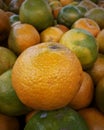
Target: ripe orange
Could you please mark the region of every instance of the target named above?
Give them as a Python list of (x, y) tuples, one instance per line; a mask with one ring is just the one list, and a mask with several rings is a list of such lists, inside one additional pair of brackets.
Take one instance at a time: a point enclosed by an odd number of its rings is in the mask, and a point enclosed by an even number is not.
[(15, 23), (14, 23), (11, 30), (10, 31), (9, 37), (8, 40), (8, 44), (9, 48), (15, 52), (15, 53), (19, 55), (19, 54), (27, 48), (40, 42), (40, 37), (39, 33), (36, 28), (32, 26), (32, 25), (24, 23), (25, 24), (19, 23), (21, 22), (17, 22)]
[(99, 50), (100, 53), (104, 54), (104, 29), (102, 29), (98, 34), (96, 38), (98, 44)]
[(69, 49), (58, 43), (52, 42), (48, 42), (50, 43), (43, 43), (30, 47), (23, 52), (17, 59), (14, 66), (13, 65), (12, 78), (12, 82), (14, 89), (16, 92), (20, 100), (25, 104), (36, 110), (51, 110), (60, 108), (66, 106), (72, 99), (78, 90), (82, 81), (83, 73), (81, 65), (78, 59), (74, 53), (69, 50)]
[(13, 67), (13, 66), (15, 62), (17, 57), (14, 53), (12, 53), (14, 52), (9, 49), (5, 47), (0, 47), (0, 75), (8, 70)]
[(76, 21), (74, 23), (72, 27), (75, 28), (81, 28), (86, 30), (90, 32), (92, 35), (97, 36), (97, 35), (100, 31), (100, 27), (99, 26), (94, 20), (87, 18), (81, 18)]
[(79, 109), (84, 108), (89, 106), (93, 98), (94, 90), (93, 82), (91, 77), (87, 72), (83, 72), (84, 76), (82, 83), (79, 90), (76, 94), (72, 100), (69, 105), (70, 105), (75, 109)]
[(6, 115), (0, 114), (0, 130), (20, 130), (20, 124), (17, 118), (15, 117), (8, 116)]
[(89, 127), (89, 130), (104, 130), (104, 114), (102, 113), (97, 109), (93, 107), (88, 107), (90, 108), (87, 108), (79, 110), (79, 112), (83, 118), (84, 118), (87, 123)]
[(50, 27), (49, 27), (44, 30), (40, 33), (40, 41), (43, 42), (58, 42), (61, 37), (62, 36), (64, 32), (60, 29), (56, 27), (52, 26)]
[(90, 69), (89, 68), (93, 65), (97, 58), (98, 52), (98, 48), (97, 43), (95, 38), (92, 34), (87, 31), (83, 29), (76, 28), (72, 28), (74, 29), (71, 29), (63, 34), (59, 41), (59, 43), (64, 45), (70, 49), (70, 50), (74, 52), (79, 59), (84, 70)]

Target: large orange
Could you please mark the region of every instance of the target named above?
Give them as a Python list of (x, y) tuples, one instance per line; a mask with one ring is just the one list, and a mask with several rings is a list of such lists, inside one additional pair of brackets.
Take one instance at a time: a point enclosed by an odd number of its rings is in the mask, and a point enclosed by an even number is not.
[(79, 109), (84, 108), (89, 106), (92, 101), (94, 92), (94, 88), (92, 79), (90, 75), (85, 71), (83, 74), (84, 76), (82, 83), (79, 90), (75, 96), (72, 100), (69, 105), (70, 105), (75, 109)]
[(18, 22), (14, 23), (10, 31), (9, 37), (8, 40), (8, 44), (9, 48), (15, 52), (17, 54), (19, 54), (27, 48), (40, 42), (40, 37), (39, 33), (36, 28), (29, 24), (23, 23), (25, 24), (19, 23), (21, 22)]
[(89, 127), (89, 130), (104, 130), (104, 114), (103, 114), (97, 109), (93, 107), (88, 107), (90, 108), (81, 109), (79, 112), (81, 115), (86, 121)]
[(80, 85), (82, 81), (83, 73), (81, 65), (78, 59), (74, 53), (69, 50), (69, 49), (58, 43), (54, 43), (50, 42), (48, 43), (43, 43), (30, 47), (23, 52), (17, 59), (14, 66), (13, 65), (12, 78), (12, 83), (15, 90), (19, 98), (22, 102), (28, 106), (32, 107), (33, 109), (44, 110), (51, 110), (60, 108), (66, 106), (72, 99), (79, 89)]

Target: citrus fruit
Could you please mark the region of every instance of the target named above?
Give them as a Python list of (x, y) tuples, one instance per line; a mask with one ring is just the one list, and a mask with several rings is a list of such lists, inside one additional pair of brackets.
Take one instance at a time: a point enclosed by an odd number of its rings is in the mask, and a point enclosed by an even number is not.
[(74, 29), (71, 29), (63, 34), (59, 41), (59, 43), (64, 45), (70, 49), (70, 50), (74, 52), (79, 59), (84, 70), (88, 69), (89, 68), (93, 65), (97, 58), (98, 52), (97, 46), (95, 38), (92, 34), (87, 31), (83, 29), (76, 28), (72, 28)]
[(93, 8), (85, 13), (85, 17), (92, 19), (96, 22), (97, 22), (101, 29), (103, 29), (104, 27), (104, 21), (103, 23), (104, 19), (104, 8), (98, 7), (94, 8)]
[(20, 8), (19, 13), (19, 17), (21, 22), (24, 23), (28, 23), (34, 26), (39, 31), (41, 31), (48, 27), (53, 25), (54, 19), (53, 17), (51, 8), (46, 0), (27, 0), (23, 2)]
[(64, 32), (60, 29), (56, 27), (52, 26), (50, 27), (49, 27), (44, 30), (40, 33), (40, 41), (43, 42), (58, 42), (61, 37), (62, 36)]
[(104, 75), (99, 81), (97, 85), (96, 84), (95, 93), (95, 98), (96, 104), (100, 111), (101, 110), (104, 114)]
[(60, 24), (57, 24), (54, 26), (60, 29), (64, 32), (68, 31), (70, 29), (64, 25)]
[(74, 22), (78, 19), (82, 17), (81, 11), (75, 6), (68, 4), (70, 5), (67, 5), (61, 8), (58, 14), (57, 18), (57, 22), (58, 24), (62, 24), (68, 27), (69, 29), (71, 27)]
[(27, 123), (32, 117), (34, 115), (38, 112), (40, 111), (38, 111), (34, 110), (30, 112), (25, 115), (25, 122)]
[(64, 6), (65, 6), (75, 1), (73, 0), (59, 0), (63, 7)]
[(62, 7), (62, 5), (60, 1), (56, 0), (53, 0), (49, 2), (49, 4), (52, 10), (52, 13), (55, 19), (57, 18), (59, 12)]
[(88, 9), (85, 7), (78, 4), (77, 7), (81, 12), (82, 16), (83, 18)]
[(0, 130), (20, 130), (20, 124), (18, 119), (17, 118), (17, 117), (8, 116), (3, 114), (0, 114)]
[(50, 43), (42, 43), (28, 48), (22, 53), (21, 54), (16, 61), (14, 67), (13, 65), (12, 80), (13, 88), (14, 88), (20, 100), (25, 104), (36, 110), (50, 110), (57, 109), (63, 107), (68, 104), (79, 89), (80, 85), (82, 81), (83, 74), (82, 67), (76, 55), (67, 48), (62, 45), (58, 43), (52, 42), (48, 42)]
[(40, 41), (40, 37), (39, 33), (35, 27), (29, 24), (23, 23), (25, 24), (23, 24), (19, 22), (15, 22), (12, 26), (12, 28), (11, 28), (8, 40), (8, 47), (18, 55), (27, 48), (31, 46), (39, 43)]
[(84, 118), (87, 123), (89, 127), (89, 130), (103, 130), (104, 128), (104, 116), (97, 108), (93, 107), (88, 107), (90, 108), (86, 108), (79, 110), (79, 114)]
[(94, 20), (87, 18), (81, 18), (76, 21), (74, 23), (72, 27), (75, 28), (81, 28), (86, 30), (90, 32), (92, 35), (97, 36), (97, 35), (100, 31), (100, 27), (99, 26)]
[(9, 34), (10, 28), (9, 18), (8, 17), (4, 10), (0, 9), (0, 41), (4, 41), (2, 40), (7, 39)]
[(98, 34), (96, 38), (98, 44), (99, 50), (100, 53), (104, 54), (104, 29), (102, 29)]
[(16, 94), (12, 86), (11, 77), (12, 70), (9, 70), (7, 71), (1, 75), (0, 76), (0, 113), (2, 113), (6, 115), (13, 116), (17, 116), (25, 114), (31, 110), (31, 109), (25, 106), (25, 105), (21, 103)]
[(12, 68), (15, 62), (17, 57), (14, 53), (14, 52), (9, 49), (5, 47), (1, 47), (0, 45), (0, 75), (9, 69)]
[(100, 53), (99, 52), (97, 59), (94, 64), (88, 71), (88, 72), (91, 76), (95, 85), (97, 84), (102, 77), (104, 77), (104, 55)]
[(79, 6), (83, 6), (84, 7), (88, 9), (86, 10), (90, 10), (94, 8), (98, 7), (97, 4), (96, 4), (90, 0), (82, 0), (84, 1), (80, 1)]
[(81, 109), (89, 106), (92, 101), (94, 92), (94, 87), (92, 79), (90, 75), (85, 71), (84, 73), (83, 71), (84, 77), (82, 83), (79, 90), (76, 94), (72, 100), (69, 105), (71, 105), (72, 108), (77, 109)]
[(78, 112), (71, 108), (63, 108), (61, 109), (60, 109), (52, 111), (41, 111), (32, 116), (32, 117), (27, 123), (24, 129), (25, 130), (89, 130), (87, 125), (84, 119), (80, 116)]

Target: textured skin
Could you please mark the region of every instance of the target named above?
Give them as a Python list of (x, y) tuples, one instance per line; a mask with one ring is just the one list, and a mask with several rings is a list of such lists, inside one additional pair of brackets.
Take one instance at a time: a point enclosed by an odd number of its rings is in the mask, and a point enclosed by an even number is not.
[(64, 106), (68, 104), (79, 89), (82, 79), (83, 74), (82, 67), (77, 57), (70, 50), (66, 48), (62, 45), (58, 43), (43, 43), (36, 45), (29, 48), (20, 55), (16, 61), (14, 66), (13, 69), (12, 76), (12, 80), (13, 86), (18, 96), (23, 103), (35, 109), (50, 110), (59, 108)]

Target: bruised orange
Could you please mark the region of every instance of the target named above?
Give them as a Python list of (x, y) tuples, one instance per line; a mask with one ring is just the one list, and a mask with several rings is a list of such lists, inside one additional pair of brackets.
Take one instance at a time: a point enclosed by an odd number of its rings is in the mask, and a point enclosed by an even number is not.
[(8, 40), (8, 47), (12, 50), (17, 54), (19, 54), (27, 48), (40, 42), (40, 37), (39, 33), (36, 28), (29, 24), (23, 23), (25, 24), (23, 24), (19, 22), (15, 22), (12, 27), (10, 31), (10, 32)]
[(12, 76), (12, 81), (13, 87), (20, 100), (25, 104), (36, 110), (52, 110), (60, 108), (66, 106), (72, 99), (75, 95), (79, 89), (80, 85), (82, 81), (83, 74), (82, 67), (76, 55), (71, 51), (67, 48), (60, 44), (58, 43), (52, 42), (44, 43), (46, 42), (30, 47), (20, 54), (15, 63), (13, 67)]
[(81, 28), (86, 30), (90, 32), (92, 35), (97, 36), (97, 35), (100, 31), (100, 27), (99, 26), (94, 20), (87, 18), (82, 18), (78, 19), (78, 20), (74, 22), (73, 27), (74, 28)]
[(83, 72), (84, 77), (81, 85), (79, 90), (76, 94), (74, 98), (72, 100), (69, 105), (70, 105), (75, 109), (79, 109), (84, 108), (89, 106), (92, 101), (94, 92), (94, 87), (92, 79), (90, 75), (85, 71), (86, 72)]

